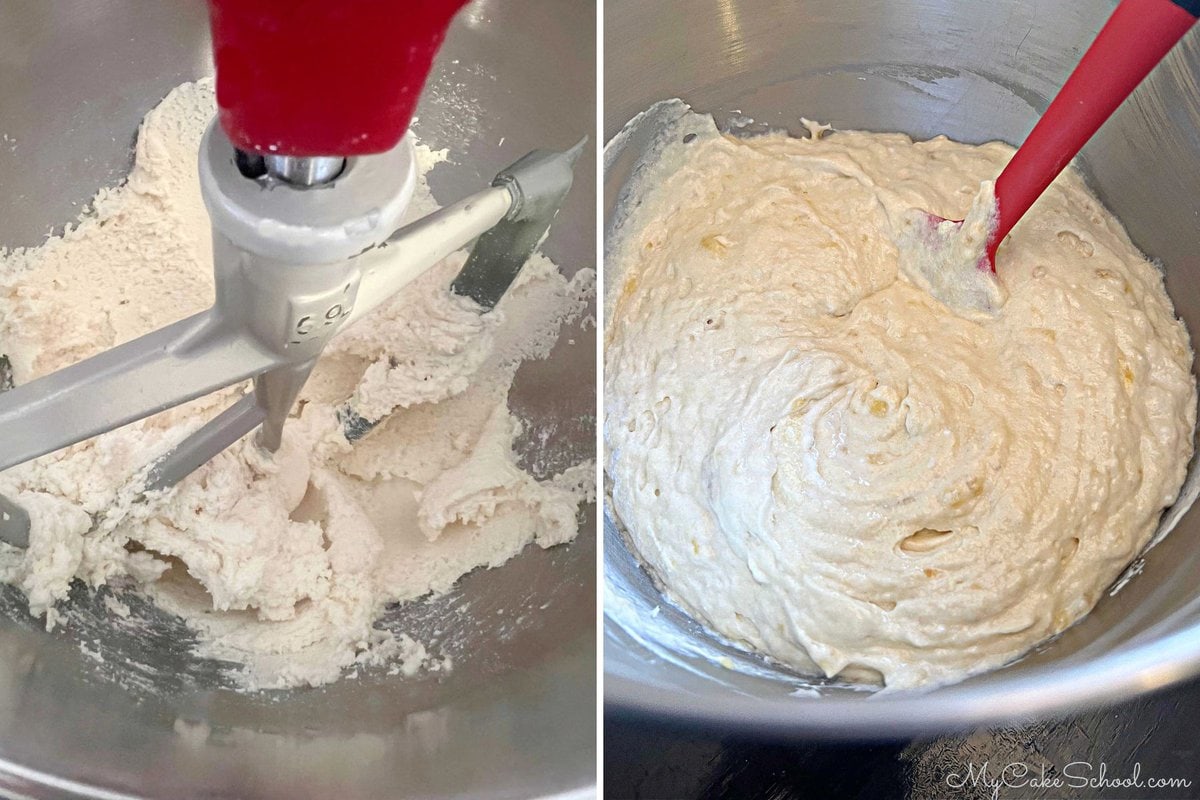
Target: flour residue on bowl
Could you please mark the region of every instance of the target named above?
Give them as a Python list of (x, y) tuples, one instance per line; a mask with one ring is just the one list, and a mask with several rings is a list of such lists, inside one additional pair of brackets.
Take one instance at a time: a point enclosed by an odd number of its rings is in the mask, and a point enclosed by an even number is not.
[[(562, 326), (585, 312), (595, 275), (584, 268), (568, 281), (548, 259), (535, 254), (500, 307), (489, 314), (447, 290), (466, 253), (457, 253), (435, 266), (386, 305), (335, 339), (319, 363), (285, 431), (284, 447), (273, 457), (262, 453), (249, 438), (224, 452), (165, 496), (138, 503), (132, 479), (144, 466), (232, 402), (242, 387), (213, 395), (0, 474), (0, 490), (29, 511), (34, 525), (29, 550), (0, 547), (0, 577), (25, 592), (31, 610), (54, 628), (72, 583), (131, 582), (162, 609), (179, 614), (197, 638), (195, 654), (240, 665), (233, 678), (246, 689), (328, 683), (353, 665), (385, 663), (400, 674), (452, 666), (412, 637), (375, 627), (386, 606), (449, 590), (468, 570), (499, 566), (531, 543), (548, 548), (575, 537), (577, 508), (593, 493), (590, 462), (536, 479), (519, 467), (512, 447), (523, 426), (507, 408), (507, 393), (520, 363), (547, 355)], [(195, 166), (200, 137), (216, 111), (212, 80), (178, 86), (145, 120), (138, 137), (135, 166), (125, 184), (98, 194), (84, 218), (39, 248), (5, 252), (0, 263), (0, 351), (11, 359), (16, 383), (29, 381), (205, 308), (212, 299), (212, 249)], [(387, 420), (355, 446), (346, 443), (334, 410), (349, 398)], [(417, 144), (422, 176), (408, 218), (414, 219), (436, 208), (422, 174), (449, 154)], [(108, 606), (115, 619), (127, 620), (123, 599)]]

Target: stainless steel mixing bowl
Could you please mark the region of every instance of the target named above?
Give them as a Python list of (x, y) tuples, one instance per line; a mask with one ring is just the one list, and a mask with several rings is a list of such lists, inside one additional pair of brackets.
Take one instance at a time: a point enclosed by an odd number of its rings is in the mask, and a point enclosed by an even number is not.
[[(189, 632), (143, 602), (130, 601), (146, 624), (141, 634), (117, 633), (105, 619), (102, 603), (78, 591), (73, 623), (48, 635), (25, 611), (19, 592), (0, 590), (0, 793), (18, 796), (355, 798), (472, 796), (521, 797), (585, 794), (595, 779), (595, 514), (587, 514), (576, 543), (546, 551), (534, 548), (501, 569), (470, 574), (449, 597), (397, 609), (386, 618), (387, 627), (438, 638), (456, 666), (449, 675), (401, 679), (374, 672), (318, 690), (240, 694), (226, 688), (218, 666), (188, 655)], [(0, 0), (0, 246), (34, 245), (75, 217), (98, 188), (119, 182), (131, 162), (131, 146), (140, 118), (174, 85), (211, 72), (205, 5), (197, 0), (63, 0), (49, 4)], [(419, 111), (418, 131), (431, 143), (451, 148), (454, 161), (431, 174), (435, 195), (452, 201), (485, 184), (498, 169), (534, 147), (565, 148), (594, 130), (594, 4), (588, 0), (475, 0), (454, 23)], [(549, 359), (524, 365), (510, 404), (530, 424), (519, 449), (530, 467), (551, 472), (594, 454), (594, 328), (567, 330)], [(594, 173), (583, 168), (544, 249), (568, 272), (595, 266)]]
[[(906, 132), (920, 139), (942, 134), (971, 143), (997, 139), (1019, 144), (1116, 5), (1110, 0), (668, 0), (608, 0), (605, 7), (605, 139), (612, 139), (630, 118), (658, 100), (678, 96), (731, 128), (782, 128), (803, 133), (800, 115), (847, 128)], [(1170, 536), (1146, 554), (1141, 574), (1052, 643), (1005, 669), (926, 694), (872, 697), (830, 685), (806, 692), (803, 679), (728, 647), (662, 601), (607, 515), (605, 522), (605, 689), (608, 709), (784, 735), (892, 735), (1056, 714), (1119, 700), (1169, 684), (1200, 672), (1200, 513), (1184, 514)], [(1200, 86), (1200, 36), (1194, 30), (1083, 151), (1082, 164), (1092, 184), (1142, 249), (1165, 264), (1168, 289), (1191, 332), (1200, 331)], [(605, 153), (605, 211), (608, 221), (643, 143), (635, 137), (610, 146)], [(1196, 495), (1195, 465), (1176, 512), (1182, 513)]]

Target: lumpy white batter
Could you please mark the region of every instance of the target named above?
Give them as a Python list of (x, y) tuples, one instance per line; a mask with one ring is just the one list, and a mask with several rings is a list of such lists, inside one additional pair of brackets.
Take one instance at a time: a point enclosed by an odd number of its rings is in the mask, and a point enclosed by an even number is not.
[[(723, 635), (798, 668), (901, 688), (955, 680), (1013, 659), (1083, 616), (1153, 534), (1162, 510), (1176, 499), (1192, 450), (1197, 401), (1188, 333), (1175, 316), (1159, 271), (1133, 247), (1122, 228), (1069, 169), (1054, 183), (1000, 249), (998, 281), (982, 276), (968, 308), (937, 301), (913, 234), (914, 208), (959, 220), (1014, 151), (1004, 143), (970, 146), (940, 138), (920, 143), (898, 134), (839, 133), (825, 137), (729, 139), (698, 118), (680, 128), (700, 135), (670, 146), (646, 172), (609, 263), (612, 285), (607, 326), (605, 438), (613, 507), (645, 561), (674, 601)], [(987, 186), (974, 219), (987, 219)]]
[[(385, 605), (448, 590), (461, 575), (479, 566), (499, 566), (532, 541), (546, 548), (576, 536), (576, 507), (592, 492), (591, 467), (585, 463), (541, 483), (517, 467), (511, 445), (521, 426), (506, 407), (508, 389), (520, 360), (547, 354), (562, 323), (584, 311), (595, 276), (587, 269), (568, 282), (548, 260), (536, 255), (497, 310), (489, 314), (447, 289), (466, 256), (460, 252), (436, 266), (385, 306), (334, 340), (306, 388), (276, 457), (266, 456), (247, 437), (163, 497), (135, 503), (130, 479), (150, 461), (233, 401), (238, 388), (198, 401), (0, 474), (0, 490), (32, 513), (33, 525), (29, 551), (0, 546), (0, 577), (27, 593), (31, 610), (52, 625), (74, 578), (93, 586), (131, 577), (162, 606), (179, 613), (201, 634), (202, 654), (243, 663), (240, 681), (249, 688), (318, 684), (335, 680), (348, 665), (389, 660), (404, 672), (449, 666), (428, 656), (422, 643), (373, 627)], [(200, 195), (195, 166), (200, 137), (216, 111), (211, 80), (176, 88), (144, 121), (128, 183), (99, 195), (81, 223), (38, 249), (5, 253), (0, 264), (0, 351), (10, 356), (20, 384), (208, 307), (212, 299), (211, 233)], [(334, 411), (350, 397), (367, 417), (387, 419), (356, 445), (346, 443)], [(425, 215), (435, 206), (422, 179), (409, 217)], [(417, 147), (424, 169), (445, 156)]]

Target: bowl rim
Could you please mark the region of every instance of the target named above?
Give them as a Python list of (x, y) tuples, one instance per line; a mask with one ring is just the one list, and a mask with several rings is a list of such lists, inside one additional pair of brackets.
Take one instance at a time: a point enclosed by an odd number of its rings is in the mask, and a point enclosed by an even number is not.
[[(821, 697), (754, 698), (721, 689), (701, 694), (656, 686), (652, 688), (611, 672), (606, 649), (604, 672), (605, 712), (656, 718), (669, 722), (778, 735), (890, 739), (941, 731), (1064, 717), (1079, 711), (1109, 706), (1169, 687), (1200, 674), (1200, 626), (1193, 626), (1156, 640), (1106, 654), (1084, 663), (1063, 667), (1050, 665), (1036, 667), (1021, 675), (981, 685), (951, 685), (923, 691), (915, 690), (857, 698)], [(606, 639), (611, 643), (610, 626), (622, 627), (605, 612)]]

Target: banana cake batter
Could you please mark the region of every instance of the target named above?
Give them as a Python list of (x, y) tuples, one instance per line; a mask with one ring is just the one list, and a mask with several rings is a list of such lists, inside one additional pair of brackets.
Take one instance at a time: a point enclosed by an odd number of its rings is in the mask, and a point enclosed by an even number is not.
[(793, 667), (894, 689), (948, 682), (1008, 662), (1082, 617), (1153, 535), (1162, 511), (1176, 500), (1192, 452), (1197, 398), (1188, 333), (1174, 312), (1160, 274), (1070, 168), (1061, 175), (999, 249), (997, 278), (970, 268), (951, 281), (931, 263), (917, 208), (975, 225), (976, 246), (994, 207), (990, 184), (1014, 151), (1002, 142), (973, 147), (942, 138), (916, 143), (904, 135), (847, 132), (740, 139), (720, 135), (710, 120), (694, 117), (641, 175), (610, 255), (604, 431), (613, 508), (646, 564), (673, 600), (720, 634)]

